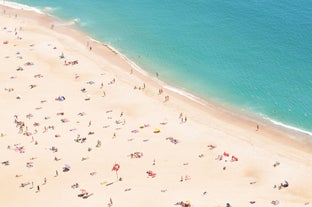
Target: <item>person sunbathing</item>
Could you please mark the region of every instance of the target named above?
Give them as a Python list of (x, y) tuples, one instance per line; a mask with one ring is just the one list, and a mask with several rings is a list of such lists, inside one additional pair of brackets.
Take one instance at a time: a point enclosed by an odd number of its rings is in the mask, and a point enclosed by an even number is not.
[(278, 200), (275, 200), (271, 201), (271, 204), (276, 205), (280, 204), (279, 203), (279, 201)]
[(80, 184), (76, 183), (72, 185), (71, 188), (75, 189), (79, 187), (79, 185)]
[(87, 193), (81, 198), (86, 199), (93, 195), (93, 193), (89, 194), (90, 193)]
[(20, 187), (24, 187), (31, 184), (29, 183), (31, 182), (24, 182), (26, 183), (21, 183)]
[(26, 167), (30, 168), (33, 167), (33, 162), (27, 162), (26, 165)]
[(10, 164), (8, 159), (7, 161), (3, 161), (2, 164), (6, 166), (8, 166)]
[(145, 172), (149, 175), (148, 176), (153, 178), (156, 177), (156, 173), (153, 172), (149, 170), (150, 171)]
[(81, 197), (83, 197), (89, 194), (87, 193), (89, 192), (83, 191), (81, 193), (76, 196)]
[(62, 159), (55, 157), (54, 158), (55, 161), (60, 161)]
[(285, 180), (283, 184), (282, 182), (278, 188), (280, 190), (283, 188), (285, 188), (289, 186), (289, 185), (287, 181), (286, 182)]
[(191, 206), (190, 202), (186, 201), (186, 202), (181, 201), (179, 202), (178, 202), (174, 205), (181, 205), (183, 207), (191, 207)]

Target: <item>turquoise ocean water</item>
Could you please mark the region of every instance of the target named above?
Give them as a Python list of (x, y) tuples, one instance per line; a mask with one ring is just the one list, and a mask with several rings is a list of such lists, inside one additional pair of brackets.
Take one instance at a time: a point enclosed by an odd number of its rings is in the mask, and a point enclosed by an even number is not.
[(254, 113), (278, 123), (307, 132), (312, 133), (312, 0), (238, 0), (234, 1), (226, 0), (126, 0), (81, 0), (77, 1), (69, 0), (14, 0), (16, 2), (38, 8), (43, 11), (67, 21), (72, 21), (91, 37), (102, 42), (110, 44), (142, 68), (151, 74), (159, 73), (162, 80), (198, 96)]

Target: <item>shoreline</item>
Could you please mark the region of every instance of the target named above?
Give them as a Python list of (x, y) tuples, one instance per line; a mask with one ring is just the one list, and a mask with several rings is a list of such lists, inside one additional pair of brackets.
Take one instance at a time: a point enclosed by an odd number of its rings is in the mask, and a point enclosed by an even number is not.
[(85, 31), (81, 31), (82, 28), (78, 27), (75, 22), (68, 23), (62, 20), (57, 17), (43, 12), (39, 9), (25, 5), (13, 2), (6, 2), (10, 5), (6, 5), (0, 2), (0, 5), (15, 9), (20, 9), (28, 11), (33, 12), (46, 16), (49, 20), (51, 24), (55, 23), (62, 27), (66, 30), (66, 28), (72, 30), (72, 29), (81, 34), (78, 34), (79, 38), (75, 39), (81, 42), (81, 38), (92, 43), (96, 45), (102, 46), (109, 50), (116, 55), (120, 56), (130, 67), (135, 70), (143, 76), (154, 81), (157, 85), (166, 89), (179, 96), (185, 97), (191, 101), (196, 103), (205, 107), (213, 107), (216, 109), (221, 110), (225, 113), (227, 113), (244, 120), (249, 120), (249, 121), (267, 126), (272, 130), (283, 134), (295, 140), (312, 146), (312, 132), (286, 124), (281, 122), (251, 111), (246, 111), (238, 108), (227, 103), (221, 103), (210, 100), (206, 98), (195, 95), (188, 91), (186, 91), (177, 86), (171, 85), (157, 78), (150, 74), (139, 66), (133, 61), (112, 46), (106, 43), (101, 42), (93, 38), (85, 33)]
[[(35, 206), (62, 206), (70, 204), (77, 206), (93, 206), (104, 202), (113, 203), (119, 206), (173, 206), (175, 202), (190, 200), (194, 206), (203, 206), (209, 203), (212, 207), (229, 202), (236, 206), (248, 206), (257, 199), (257, 206), (269, 206), (271, 201), (281, 200), (284, 206), (310, 206), (312, 192), (305, 192), (312, 184), (310, 172), (312, 165), (310, 136), (276, 127), (268, 122), (255, 119), (252, 114), (244, 114), (210, 101), (198, 102), (180, 93), (170, 86), (145, 72), (136, 70), (130, 60), (110, 46), (94, 40), (72, 26), (68, 27), (49, 16), (8, 8), (1, 24), (8, 24), (9, 20), (25, 27), (20, 32), (25, 39), (15, 40), (13, 34), (2, 32), (12, 38), (7, 48), (1, 50), (3, 56), (13, 56), (14, 61), (4, 59), (5, 65), (3, 73), (8, 76), (16, 74), (22, 78), (17, 81), (7, 77), (1, 87), (15, 87), (14, 93), (2, 92), (4, 108), (11, 106), (10, 110), (3, 111), (5, 119), (1, 122), (4, 127), (0, 132), (5, 134), (0, 140), (1, 162), (10, 160), (11, 165), (0, 167), (4, 176), (0, 179), (4, 184), (0, 203), (14, 207), (20, 202)], [(17, 133), (15, 123), (10, 121), (14, 112), (19, 119), (24, 120), (30, 131), (39, 130), (33, 136), (33, 141), (27, 133)], [(92, 193), (90, 199), (82, 200), (76, 196), (76, 190), (69, 188), (74, 181), (79, 183), (82, 188)], [(17, 187), (20, 182), (33, 182), (42, 189), (40, 193)], [(24, 66), (26, 71), (15, 71), (16, 64), (28, 61), (35, 61), (34, 66)], [(289, 188), (278, 190), (273, 187), (286, 179), (291, 183)], [(58, 56), (61, 52), (65, 54), (67, 62), (77, 60), (80, 64), (67, 66)], [(7, 144), (11, 147), (25, 145), (26, 153), (21, 153), (7, 148)], [(63, 164), (70, 164), (72, 168), (69, 172), (62, 172)], [(16, 51), (20, 51), (26, 59), (15, 59)], [(112, 165), (120, 163), (121, 168), (113, 172)], [(32, 169), (25, 166), (30, 160), (36, 165)], [(88, 140), (84, 143), (78, 143), (83, 136)], [(97, 141), (101, 140), (102, 146), (95, 147)], [(228, 157), (227, 152), (239, 157)], [(116, 180), (116, 175), (122, 177), (122, 181)], [(37, 73), (43, 74), (42, 80), (38, 77)], [(50, 126), (41, 133), (43, 126)], [(159, 89), (163, 89), (163, 93), (159, 94)], [(19, 199), (13, 199), (16, 194)], [(29, 46), (30, 42), (36, 46)], [(100, 87), (101, 82), (106, 84)], [(40, 142), (34, 145), (34, 141)]]
[[(167, 93), (187, 102), (200, 108), (205, 111), (212, 113), (216, 116), (220, 114), (224, 117), (227, 117), (227, 121), (232, 120), (238, 121), (247, 127), (255, 127), (261, 124), (261, 128), (265, 128), (265, 133), (279, 134), (286, 137), (278, 139), (279, 141), (289, 143), (289, 142), (307, 152), (312, 153), (312, 136), (304, 131), (300, 129), (289, 127), (286, 125), (281, 124), (281, 125), (275, 123), (274, 120), (267, 119), (251, 112), (243, 111), (229, 105), (223, 105), (204, 98), (199, 97), (168, 84), (156, 78), (138, 66), (115, 48), (107, 44), (94, 39), (83, 32), (75, 24), (71, 25), (65, 24), (62, 20), (50, 15), (38, 12), (36, 8), (28, 7), (31, 9), (26, 11), (30, 17), (27, 18), (32, 18), (33, 13), (34, 14), (45, 17), (43, 19), (37, 18), (35, 20), (46, 24), (48, 29), (52, 24), (56, 27), (52, 30), (69, 35), (84, 46), (83, 40), (92, 47), (92, 51), (97, 55), (107, 55), (113, 59), (113, 63), (117, 66), (115, 69), (122, 70), (126, 73), (134, 69), (136, 71), (135, 75), (144, 81), (151, 82), (153, 87), (167, 89)], [(122, 59), (122, 62), (118, 60)]]

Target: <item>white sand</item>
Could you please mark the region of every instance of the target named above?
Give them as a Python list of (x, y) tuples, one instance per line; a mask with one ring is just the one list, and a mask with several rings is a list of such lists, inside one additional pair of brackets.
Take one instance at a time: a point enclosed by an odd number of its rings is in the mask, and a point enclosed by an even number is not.
[[(262, 122), (258, 132), (256, 128), (257, 122), (242, 116), (234, 115), (227, 110), (213, 104), (204, 106), (165, 89), (162, 94), (158, 94), (160, 87), (159, 82), (137, 72), (129, 64), (121, 55), (115, 53), (106, 46), (92, 41), (82, 34), (72, 29), (63, 27), (60, 23), (48, 17), (31, 12), (7, 8), (4, 15), (2, 6), (0, 22), (0, 56), (1, 60), (0, 91), (1, 120), (0, 157), (1, 162), (9, 161), (9, 165), (0, 164), (0, 205), (8, 207), (28, 206), (107, 206), (112, 199), (113, 206), (173, 206), (178, 202), (190, 201), (192, 206), (226, 206), (227, 202), (234, 206), (273, 206), (272, 201), (279, 200), (279, 206), (312, 206), (312, 151), (311, 144), (302, 140), (311, 138), (304, 135), (292, 133)], [(85, 199), (77, 196), (82, 188), (92, 195)], [(279, 190), (278, 186), (287, 179), (289, 186)], [(117, 175), (112, 169), (115, 163), (121, 165)], [(72, 167), (68, 172), (61, 171), (66, 163)], [(215, 159), (225, 152), (229, 153), (229, 157), (223, 156), (221, 161)], [(66, 59), (66, 63), (77, 60), (78, 64), (64, 65)], [(58, 101), (54, 99), (63, 95), (66, 100)], [(148, 176), (147, 171), (155, 172), (155, 177)], [(25, 124), (20, 129), (15, 120)], [(237, 157), (238, 161), (231, 162), (231, 156)], [(27, 167), (26, 162), (32, 162), (33, 167)], [(183, 120), (187, 116), (187, 122), (181, 122), (180, 112)], [(78, 188), (70, 187), (76, 183), (80, 184)], [(154, 133), (155, 128), (161, 129), (159, 133)], [(23, 183), (30, 183), (24, 187), (19, 186)], [(165, 102), (165, 96), (169, 96), (169, 100)], [(57, 148), (57, 152), (52, 151), (52, 147)], [(99, 139), (101, 146), (96, 147)], [(63, 53), (65, 58), (58, 57)], [(213, 150), (209, 145), (216, 146)], [(277, 167), (272, 166), (278, 161)], [(61, 159), (55, 162), (55, 157)], [(36, 192), (39, 185), (40, 192)], [(25, 151), (21, 153), (18, 148)]]

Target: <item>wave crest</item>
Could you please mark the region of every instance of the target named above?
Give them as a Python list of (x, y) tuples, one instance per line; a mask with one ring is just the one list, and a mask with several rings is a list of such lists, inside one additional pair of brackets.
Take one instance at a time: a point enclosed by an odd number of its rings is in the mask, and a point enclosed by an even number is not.
[(1, 6), (2, 5), (16, 9), (21, 9), (29, 11), (33, 11), (37, 13), (44, 14), (44, 12), (37, 8), (28, 6), (23, 4), (18, 3), (9, 1), (4, 1), (0, 2)]
[(53, 13), (54, 10), (55, 12), (55, 8), (49, 7), (45, 7), (41, 10), (45, 13)]

